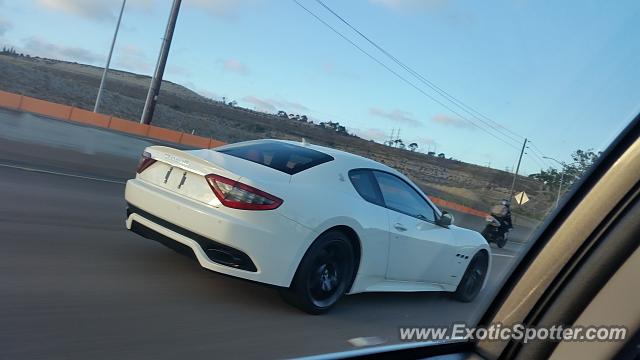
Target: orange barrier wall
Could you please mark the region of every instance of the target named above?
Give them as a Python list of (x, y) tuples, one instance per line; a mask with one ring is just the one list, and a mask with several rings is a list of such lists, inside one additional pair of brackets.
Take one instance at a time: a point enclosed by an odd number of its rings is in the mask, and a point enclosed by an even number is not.
[(149, 126), (149, 137), (150, 137), (170, 142), (179, 143), (183, 133), (176, 131), (172, 130), (158, 127), (154, 126)]
[(194, 146), (200, 148), (208, 148), (211, 141), (211, 139), (205, 138), (198, 136), (186, 133), (185, 132), (180, 140), (181, 145), (182, 144), (186, 144)]
[(150, 126), (148, 125), (142, 124), (127, 120), (115, 117), (111, 117), (108, 127), (115, 130), (141, 136), (148, 136)]
[(93, 126), (107, 128), (122, 132), (145, 137), (202, 148), (213, 147), (224, 145), (225, 143), (217, 140), (167, 129), (151, 125), (146, 125), (112, 116), (106, 114), (96, 113), (87, 110), (42, 100), (30, 97), (3, 91), (0, 91), (0, 108), (6, 108), (14, 110), (20, 110), (38, 114), (53, 118), (72, 121)]
[[(147, 137), (169, 142), (188, 145), (200, 148), (212, 148), (226, 144), (216, 139), (207, 138), (150, 125), (146, 125), (108, 115), (60, 104), (8, 92), (0, 91), (0, 107), (5, 108), (35, 113), (53, 118), (72, 121), (93, 126), (106, 128), (139, 136)], [(472, 215), (483, 217), (489, 214), (488, 213), (442, 199), (431, 197), (432, 201), (437, 205)]]
[(0, 107), (2, 107), (12, 109), (19, 109), (22, 100), (22, 96), (17, 94), (9, 93), (0, 91)]
[(69, 106), (54, 103), (29, 97), (23, 96), (22, 101), (20, 105), (20, 109), (25, 111), (39, 114), (59, 119), (68, 120), (70, 117), (72, 108)]
[(97, 113), (74, 107), (71, 112), (70, 120), (90, 125), (102, 127), (108, 127), (111, 119), (111, 116), (103, 114)]
[(445, 200), (435, 197), (429, 197), (436, 205), (472, 215), (482, 217), (486, 217), (489, 213), (471, 208), (463, 205)]
[(224, 142), (212, 139), (210, 139), (210, 143), (208, 147), (211, 148), (213, 148), (227, 144), (225, 143)]

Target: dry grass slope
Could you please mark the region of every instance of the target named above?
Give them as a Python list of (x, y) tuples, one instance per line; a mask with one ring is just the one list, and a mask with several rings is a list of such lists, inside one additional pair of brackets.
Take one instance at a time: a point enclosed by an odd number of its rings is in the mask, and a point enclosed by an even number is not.
[[(159, 101), (154, 118), (155, 125), (230, 142), (262, 138), (275, 138), (299, 140), (303, 137), (313, 143), (341, 149), (382, 162), (404, 172), (422, 186), (428, 194), (486, 211), (493, 204), (508, 194), (512, 175), (503, 171), (389, 147), (357, 137), (342, 134), (310, 124), (277, 117), (273, 115), (227, 105), (204, 97), (180, 85), (165, 81), (162, 85)], [(38, 98), (92, 110), (103, 69), (92, 66), (48, 59), (0, 55), (0, 89)], [(146, 76), (120, 71), (112, 71), (107, 81), (103, 99), (102, 112), (123, 118), (135, 120), (140, 118), (150, 79)], [(537, 218), (544, 216), (553, 204), (553, 195), (543, 190), (542, 184), (525, 177), (519, 177), (517, 191), (527, 191), (532, 201), (515, 211)]]

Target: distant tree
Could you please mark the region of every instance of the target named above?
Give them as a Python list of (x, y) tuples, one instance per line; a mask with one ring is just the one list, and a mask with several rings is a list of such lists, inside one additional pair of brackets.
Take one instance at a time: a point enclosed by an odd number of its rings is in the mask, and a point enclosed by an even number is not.
[(546, 170), (542, 170), (538, 173), (529, 175), (529, 177), (544, 183), (552, 188), (559, 188), (561, 178), (562, 180), (562, 187), (566, 189), (572, 185), (589, 169), (602, 153), (603, 152), (596, 152), (592, 149), (584, 150), (579, 149), (572, 153), (571, 156), (573, 163), (565, 164), (558, 169), (550, 167)]
[(426, 154), (429, 156), (436, 156), (436, 153), (434, 151), (430, 151)]
[(303, 122), (308, 122), (308, 117), (306, 115), (302, 115), (299, 120)]
[(438, 156), (440, 158), (445, 158), (445, 154), (443, 153), (439, 153)]
[(284, 118), (288, 118), (288, 116), (286, 112), (284, 111), (278, 111), (277, 116), (280, 117)]
[(16, 55), (20, 56), (23, 54), (18, 55), (17, 51), (12, 47), (3, 46), (1, 54), (16, 56)]
[(233, 107), (237, 106), (237, 101), (233, 100), (234, 101), (230, 101), (228, 104), (228, 105)]
[(418, 149), (418, 144), (414, 142), (414, 143), (409, 144), (408, 147), (410, 151), (416, 151), (417, 147)]
[(405, 146), (404, 142), (400, 139), (396, 139), (394, 142), (394, 145), (399, 148), (404, 149), (405, 147)]
[(530, 174), (528, 177), (541, 182), (552, 188), (557, 188), (559, 184), (560, 178), (560, 171), (551, 167), (546, 170), (542, 170), (538, 173)]
[(327, 121), (329, 122), (321, 122), (319, 125), (327, 129), (330, 129), (335, 131), (338, 124), (331, 121)]

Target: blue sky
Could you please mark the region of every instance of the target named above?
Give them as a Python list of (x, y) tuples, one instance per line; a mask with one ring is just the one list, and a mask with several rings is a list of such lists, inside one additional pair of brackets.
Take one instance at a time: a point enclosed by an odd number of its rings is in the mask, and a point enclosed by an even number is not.
[[(524, 135), (534, 143), (522, 163), (526, 174), (554, 164), (539, 157), (546, 155), (568, 162), (570, 153), (579, 148), (603, 149), (640, 109), (640, 29), (635, 21), (640, 14), (638, 1), (546, 1), (516, 0), (491, 2), (442, 0), (325, 0), (325, 3), (398, 58), (444, 90), (496, 122), (490, 127), (448, 102), (387, 59), (312, 0), (298, 1), (406, 78), (450, 107), (455, 113), (434, 102), (358, 51), (290, 0), (183, 0), (165, 78), (186, 86), (206, 96), (237, 101), (243, 106), (271, 112), (279, 110), (307, 115), (317, 121), (336, 120), (364, 138), (385, 141), (393, 129), (401, 129), (400, 137), (407, 143), (418, 142), (421, 151), (435, 150), (458, 159), (502, 169), (514, 166)], [(26, 53), (103, 66), (121, 0), (0, 0), (0, 45), (11, 45)], [(171, 0), (128, 0), (112, 63), (115, 68), (151, 75), (169, 12)]]

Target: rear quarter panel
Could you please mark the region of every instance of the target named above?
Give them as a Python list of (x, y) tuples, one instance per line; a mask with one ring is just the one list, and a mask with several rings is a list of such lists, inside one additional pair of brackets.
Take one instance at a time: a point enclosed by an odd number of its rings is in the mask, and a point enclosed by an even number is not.
[(347, 226), (354, 230), (358, 236), (361, 252), (360, 262), (358, 268), (358, 277), (369, 277), (383, 280), (385, 275), (388, 253), (389, 240), (388, 225), (388, 214), (385, 208), (364, 201), (355, 190), (348, 176), (348, 166), (337, 159), (302, 172), (292, 176), (290, 189), (285, 201), (279, 210), (283, 215), (313, 231), (313, 237), (304, 240), (299, 251), (297, 262), (301, 260), (308, 248), (318, 236), (327, 230), (337, 226)]

